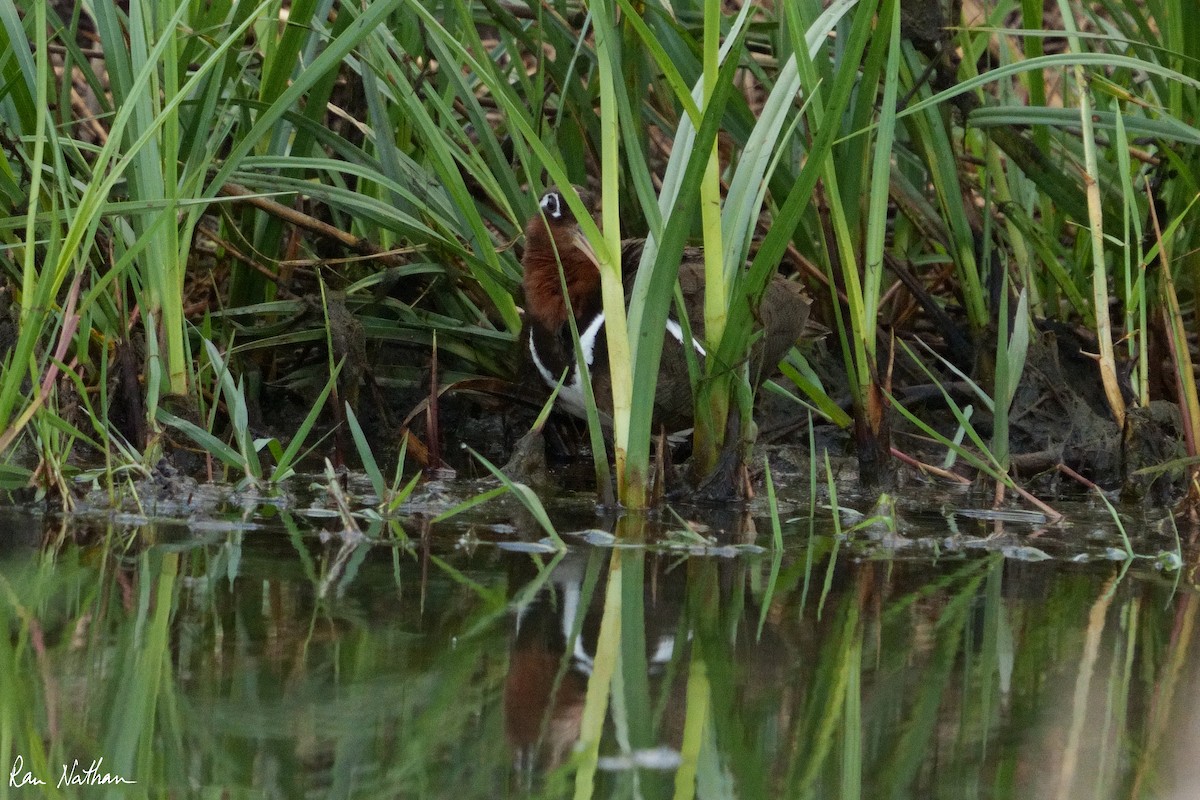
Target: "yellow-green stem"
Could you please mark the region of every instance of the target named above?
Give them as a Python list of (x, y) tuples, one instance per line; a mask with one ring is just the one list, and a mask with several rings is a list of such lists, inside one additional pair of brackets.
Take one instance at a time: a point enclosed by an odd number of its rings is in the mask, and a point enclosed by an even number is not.
[(1099, 355), (1098, 364), (1107, 401), (1117, 424), (1123, 428), (1126, 408), (1119, 386), (1108, 305), (1107, 271), (1104, 259), (1103, 213), (1098, 177), (1099, 171), (1092, 122), (1092, 111), (1089, 86), (1081, 65), (1074, 68), (1079, 95), (1081, 124), (1084, 147), (1086, 173), (1084, 177), (1088, 210), (1093, 266), (1092, 274), (1093, 304), (1096, 320)]
[(611, 559), (605, 594), (604, 608), (597, 642), (593, 671), (589, 679), (580, 725), (579, 762), (576, 776), (575, 799), (582, 800), (593, 797), (595, 775), (598, 763), (599, 748), (610, 697), (610, 690), (620, 657), (622, 603), (621, 576), (621, 550), (615, 550)]
[[(1084, 179), (1091, 242), (1093, 303), (1098, 341), (1098, 366), (1107, 401), (1117, 425), (1123, 427), (1126, 408), (1119, 386), (1108, 306), (1108, 278), (1104, 255), (1103, 212), (1098, 178), (1099, 174), (1089, 81), (1081, 64), (1076, 64), (1073, 69), (1078, 96), (1085, 167)], [(1071, 50), (1081, 54), (1084, 50), (1078, 35), (1072, 8), (1063, 0), (1058, 1)]]
[[(720, 167), (717, 145), (714, 140), (701, 185), (701, 214), (704, 251), (705, 292), (704, 297), (705, 343), (708, 352), (715, 352), (724, 334), (728, 316), (730, 282), (726, 279), (721, 226)], [(728, 380), (711, 380), (718, 365), (711, 357), (706, 364), (704, 381), (698, 396), (694, 447), (696, 462), (693, 472), (700, 478), (706, 476), (716, 461), (716, 454), (724, 439), (725, 425), (729, 405)], [(704, 45), (703, 60), (704, 76), (701, 106), (701, 113), (707, 108), (715, 88), (719, 67), (720, 0), (706, 0), (704, 8)]]
[(632, 365), (621, 263), (618, 175), (620, 171), (618, 106), (614, 83), (618, 57), (611, 40), (613, 11), (606, 1), (595, 3), (594, 12), (597, 16), (596, 35), (600, 100), (602, 191), (601, 212), (604, 246), (597, 250), (601, 283), (612, 390), (614, 454), (619, 499), (628, 508), (644, 508), (646, 503), (646, 464), (627, 464), (632, 396)]
[(689, 800), (695, 796), (697, 770), (704, 732), (709, 718), (711, 703), (710, 693), (711, 689), (705, 662), (696, 654), (699, 649), (695, 647), (688, 674), (684, 734), (680, 750), (681, 762), (675, 777), (675, 800)]

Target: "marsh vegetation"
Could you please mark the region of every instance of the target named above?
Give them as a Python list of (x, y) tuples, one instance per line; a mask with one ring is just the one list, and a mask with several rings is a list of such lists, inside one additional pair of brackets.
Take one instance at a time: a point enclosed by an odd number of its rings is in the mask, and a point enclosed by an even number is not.
[[(69, 506), (91, 486), (120, 499), (131, 484), (164, 469), (215, 479), (279, 486), (303, 463), (362, 464), (362, 442), (390, 472), (403, 446), (408, 468), (480, 470), (460, 444), (501, 462), (542, 404), (521, 374), (520, 232), (546, 183), (602, 189), (597, 216), (583, 221), (604, 281), (613, 415), (611, 436), (567, 441), (573, 460), (595, 451), (600, 476), (615, 457), (618, 495), (626, 507), (644, 505), (651, 476), (650, 398), (679, 258), (688, 241), (704, 245), (706, 362), (694, 372), (696, 462), (710, 464), (731, 441), (745, 459), (755, 419), (745, 366), (757, 300), (774, 273), (807, 286), (815, 317), (833, 332), (819, 346), (788, 356), (779, 379), (758, 393), (793, 399), (760, 415), (766, 435), (807, 449), (809, 413), (823, 446), (855, 454), (863, 483), (886, 488), (900, 475), (988, 482), (998, 501), (1014, 490), (1053, 497), (1068, 474), (1155, 504), (1196, 498), (1196, 333), (1199, 46), (1183, 1), (977, 5), (883, 2), (724, 6), (718, 3), (446, 4), (424, 2), (125, 4), (16, 4), (4, 16), (3, 234), (0, 411), (0, 485)], [(645, 236), (632, 304), (620, 302), (619, 239)]]
[[(1200, 250), (1200, 21), (1187, 0), (762, 2), (341, 0), (0, 2), (0, 673), (0, 762), (53, 783), (61, 765), (98, 758), (148, 796), (248, 792), (408, 796), (647, 796), (1150, 797), (1192, 785), (1185, 688), (1196, 675), (1194, 577), (1200, 431), (1196, 362)], [(521, 263), (545, 187), (558, 186), (600, 278), (607, 363), (601, 425), (581, 372), (578, 393), (588, 425), (559, 412), (527, 357)], [(702, 318), (686, 367), (695, 433), (682, 451), (656, 444), (653, 406), (664, 344), (690, 336), (677, 304), (681, 260)], [(762, 385), (751, 361), (766, 314), (758, 301), (782, 282), (811, 299), (809, 317), (828, 331), (791, 350)], [(711, 497), (748, 500), (702, 510), (670, 499), (684, 455)]]

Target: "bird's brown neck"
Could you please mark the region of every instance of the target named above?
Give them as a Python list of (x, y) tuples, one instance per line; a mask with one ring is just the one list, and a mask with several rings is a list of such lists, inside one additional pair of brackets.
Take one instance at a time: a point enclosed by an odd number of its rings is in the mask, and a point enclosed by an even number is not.
[(589, 317), (601, 308), (600, 277), (596, 265), (576, 245), (570, 232), (548, 227), (540, 216), (530, 220), (526, 227), (526, 246), (523, 262), (526, 311), (537, 323), (549, 329), (557, 329), (567, 322), (568, 306), (564, 299), (559, 272), (560, 259), (571, 307), (577, 320)]

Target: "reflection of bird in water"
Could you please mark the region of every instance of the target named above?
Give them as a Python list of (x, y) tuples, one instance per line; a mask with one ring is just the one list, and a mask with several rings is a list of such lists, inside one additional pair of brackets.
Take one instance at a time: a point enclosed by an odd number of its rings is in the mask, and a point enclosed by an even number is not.
[[(526, 245), (523, 257), (525, 304), (530, 356), (542, 379), (553, 389), (566, 369), (568, 375), (558, 398), (559, 405), (577, 416), (586, 417), (582, 389), (568, 318), (573, 313), (602, 419), (610, 416), (612, 403), (600, 278), (596, 257), (559, 189), (551, 188), (540, 198), (541, 213), (531, 218), (525, 227)], [(806, 330), (810, 304), (799, 285), (777, 276), (768, 285), (756, 317), (761, 335), (753, 347), (751, 377), (756, 385), (765, 379)], [(668, 318), (654, 402), (654, 424), (679, 433), (691, 427), (693, 403), (682, 328), (677, 319)], [(679, 270), (679, 282), (697, 357), (705, 356), (703, 308), (704, 284), (703, 249), (686, 248)], [(623, 241), (621, 257), (627, 301), (645, 242), (639, 238)], [(580, 190), (581, 199), (592, 209), (590, 192)], [(567, 297), (562, 292), (564, 277)]]
[[(550, 578), (532, 599), (516, 606), (509, 669), (504, 688), (505, 733), (513, 752), (515, 768), (525, 782), (532, 781), (535, 773), (553, 769), (566, 761), (578, 740), (588, 682), (594, 666), (593, 656), (601, 617), (602, 590), (583, 596), (589, 553), (570, 552), (555, 566)], [(656, 609), (651, 650), (647, 655), (649, 674), (658, 675), (674, 655), (679, 606), (672, 603), (674, 613), (663, 613), (666, 602)], [(605, 559), (607, 554), (596, 551), (590, 556)], [(602, 579), (592, 586), (603, 586)]]
[[(516, 770), (528, 781), (538, 769), (551, 769), (565, 762), (579, 736), (588, 676), (593, 662), (583, 645), (584, 635), (571, 636), (578, 621), (582, 629), (579, 611), (585, 564), (580, 556), (569, 554), (555, 567), (553, 577), (532, 599), (516, 608), (509, 668), (504, 687), (505, 732), (513, 751)], [(574, 641), (568, 664), (563, 665), (568, 643)]]

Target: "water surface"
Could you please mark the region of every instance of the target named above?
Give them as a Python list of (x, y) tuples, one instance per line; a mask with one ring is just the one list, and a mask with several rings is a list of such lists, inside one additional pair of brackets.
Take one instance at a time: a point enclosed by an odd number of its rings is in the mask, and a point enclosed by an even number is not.
[(566, 553), (537, 546), (542, 531), (506, 505), (468, 522), (432, 525), (419, 514), (348, 537), (338, 519), (264, 507), (198, 523), (113, 516), (65, 520), (0, 510), (0, 670), (0, 762), (10, 774), (3, 796), (455, 798), (537, 797), (944, 798), (1192, 798), (1200, 796), (1200, 660), (1192, 646), (1196, 622), (1195, 559), (1181, 549), (1183, 569), (1173, 569), (1174, 538), (1158, 523), (1138, 521), (1132, 548), (1155, 558), (1129, 560), (1114, 525), (1092, 509), (1075, 509), (1066, 527), (974, 519), (942, 511), (906, 512), (902, 539), (878, 530), (837, 537), (827, 510), (786, 523), (777, 548), (768, 522), (726, 514), (683, 536), (680, 521), (652, 526), (624, 519), (615, 532), (640, 546), (612, 546), (613, 525), (580, 510), (562, 529), (606, 528), (567, 538)]

